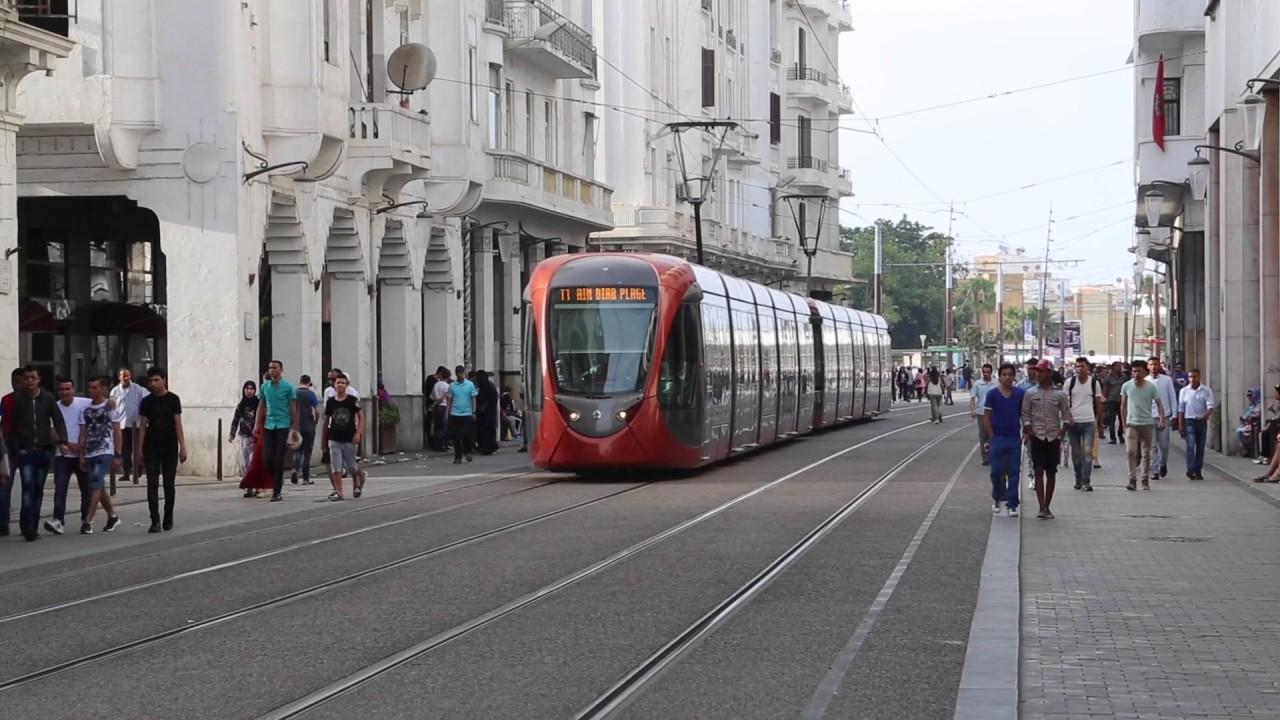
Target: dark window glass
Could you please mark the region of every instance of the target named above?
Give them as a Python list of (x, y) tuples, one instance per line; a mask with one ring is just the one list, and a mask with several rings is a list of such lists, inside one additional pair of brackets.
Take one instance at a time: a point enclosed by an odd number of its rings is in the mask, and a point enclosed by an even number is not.
[[(557, 387), (563, 392), (589, 395), (636, 391), (642, 388), (649, 368), (655, 318), (655, 302), (626, 302), (553, 304), (551, 316), (551, 351)], [(656, 297), (656, 290), (650, 290), (648, 297)]]
[(700, 323), (697, 304), (683, 304), (674, 319), (661, 363), (658, 390), (660, 407), (673, 409), (694, 407), (697, 403), (698, 371), (701, 359)]
[(780, 100), (780, 96), (775, 93), (770, 93), (770, 140), (771, 144), (776, 145), (780, 144), (782, 138)]
[(715, 104), (715, 53), (714, 49), (703, 48), (702, 51), (702, 107), (713, 107)]
[(1181, 106), (1180, 102), (1181, 92), (1181, 78), (1165, 78), (1164, 83), (1164, 89), (1163, 93), (1165, 122), (1165, 135), (1170, 136), (1180, 135)]

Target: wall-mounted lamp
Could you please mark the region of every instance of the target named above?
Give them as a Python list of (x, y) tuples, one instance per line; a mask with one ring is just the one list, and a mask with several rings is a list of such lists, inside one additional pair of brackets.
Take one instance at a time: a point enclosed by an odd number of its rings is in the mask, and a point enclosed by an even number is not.
[(258, 161), (258, 165), (257, 169), (245, 174), (242, 181), (247, 184), (252, 179), (279, 169), (298, 166), (300, 171), (304, 172), (308, 169), (309, 163), (305, 161), (289, 161), (272, 165), (269, 164), (265, 156), (255, 152), (249, 148), (246, 142), (242, 141), (242, 148), (244, 152)]

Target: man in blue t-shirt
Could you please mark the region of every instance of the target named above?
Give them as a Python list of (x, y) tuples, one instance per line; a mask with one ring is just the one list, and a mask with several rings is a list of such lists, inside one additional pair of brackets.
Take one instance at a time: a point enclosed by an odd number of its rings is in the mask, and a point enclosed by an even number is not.
[(1021, 410), (1024, 390), (1013, 385), (1017, 370), (1014, 365), (1006, 363), (999, 368), (999, 385), (985, 394), (983, 420), (990, 443), (989, 459), (992, 487), (993, 513), (998, 514), (1004, 500), (1010, 517), (1018, 517), (1018, 491), (1022, 443)]
[(256, 435), (263, 444), (263, 459), (274, 483), (272, 502), (282, 501), (283, 476), (290, 431), (298, 428), (298, 412), (296, 404), (296, 392), (294, 386), (282, 378), (283, 364), (280, 360), (270, 360), (267, 375), (259, 387), (258, 396), (260, 401), (255, 422)]
[(455, 368), (455, 382), (449, 386), (447, 400), (449, 429), (454, 443), (454, 464), (461, 464), (464, 454), (467, 461), (471, 463), (475, 428), (474, 415), (474, 401), (478, 393), (476, 386), (466, 376), (464, 367), (460, 365)]

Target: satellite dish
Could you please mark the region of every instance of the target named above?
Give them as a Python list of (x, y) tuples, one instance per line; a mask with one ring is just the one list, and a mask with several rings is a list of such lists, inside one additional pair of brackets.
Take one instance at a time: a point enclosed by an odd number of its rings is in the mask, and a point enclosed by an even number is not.
[(411, 93), (426, 88), (434, 78), (437, 70), (437, 60), (432, 50), (421, 43), (408, 43), (397, 48), (389, 57), (387, 69), (389, 79), (404, 93)]

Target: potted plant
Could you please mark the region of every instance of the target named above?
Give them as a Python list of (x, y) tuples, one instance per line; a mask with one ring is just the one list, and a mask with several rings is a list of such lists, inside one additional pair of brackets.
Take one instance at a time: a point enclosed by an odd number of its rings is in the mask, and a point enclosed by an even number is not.
[(397, 427), (400, 420), (400, 411), (394, 403), (387, 401), (379, 402), (378, 417), (381, 453), (385, 454), (397, 452)]

